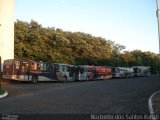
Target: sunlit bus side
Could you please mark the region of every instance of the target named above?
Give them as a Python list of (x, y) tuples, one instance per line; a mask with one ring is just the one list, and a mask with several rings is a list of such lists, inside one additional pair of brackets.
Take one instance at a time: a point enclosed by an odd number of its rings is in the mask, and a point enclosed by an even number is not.
[(73, 65), (63, 64), (58, 64), (50, 62), (32, 62), (31, 64), (31, 68), (29, 70), (29, 78), (30, 78), (29, 80), (35, 83), (39, 81), (65, 81), (63, 82), (68, 81), (72, 81), (74, 80), (73, 76), (74, 77), (72, 73), (73, 69)]
[[(42, 74), (43, 75), (48, 71), (48, 67), (47, 64), (43, 64), (42, 62), (27, 60), (15, 60), (11, 59), (9, 60), (5, 60), (3, 66), (3, 73), (2, 78), (5, 79), (13, 80), (24, 81), (28, 81), (37, 82), (38, 78), (41, 79), (45, 78), (46, 77), (41, 77)], [(42, 72), (43, 70), (43, 74)], [(38, 77), (39, 75), (40, 77)]]
[(3, 70), (3, 74), (2, 78), (5, 79), (13, 80), (24, 81), (31, 81), (34, 83), (38, 82), (39, 81), (74, 81), (75, 76), (74, 73), (74, 69), (73, 65), (63, 64), (57, 64), (50, 62), (33, 61), (29, 60), (6, 60), (4, 61)]

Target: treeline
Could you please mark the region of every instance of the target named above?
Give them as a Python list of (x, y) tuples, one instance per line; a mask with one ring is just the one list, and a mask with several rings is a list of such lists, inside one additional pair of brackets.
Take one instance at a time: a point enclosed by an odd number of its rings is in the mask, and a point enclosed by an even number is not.
[(50, 28), (45, 28), (37, 22), (33, 20), (32, 19), (30, 23), (18, 20), (15, 23), (15, 59), (28, 59), (42, 61), (51, 61), (59, 63), (78, 64), (100, 65), (113, 66), (129, 66), (140, 65), (151, 66), (151, 72), (154, 73), (160, 73), (160, 58), (157, 54), (150, 52), (143, 52), (139, 50), (135, 50), (130, 52), (128, 51), (121, 53), (122, 50), (125, 49), (125, 46), (116, 43), (110, 40), (106, 40), (105, 38), (92, 36), (92, 35), (80, 32), (74, 32), (64, 31), (61, 29), (55, 29), (54, 27)]

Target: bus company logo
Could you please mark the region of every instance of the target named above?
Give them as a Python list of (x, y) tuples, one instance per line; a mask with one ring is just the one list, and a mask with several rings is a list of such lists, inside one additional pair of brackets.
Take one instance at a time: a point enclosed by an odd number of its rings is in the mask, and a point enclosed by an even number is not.
[(1, 120), (18, 120), (18, 115), (12, 114), (2, 114), (1, 118), (2, 116)]

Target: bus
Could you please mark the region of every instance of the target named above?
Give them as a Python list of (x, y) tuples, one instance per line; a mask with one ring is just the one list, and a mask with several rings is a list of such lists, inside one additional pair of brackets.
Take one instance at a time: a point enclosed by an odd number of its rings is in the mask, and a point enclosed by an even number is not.
[(75, 66), (75, 76), (77, 77), (74, 79), (79, 81), (82, 80), (87, 80), (85, 81), (92, 80), (104, 80), (112, 78), (111, 68), (103, 66), (95, 66), (81, 65), (77, 65), (79, 66)]
[(112, 72), (110, 67), (102, 66), (95, 66), (95, 72), (94, 79), (97, 80), (104, 80), (112, 78)]
[[(52, 64), (52, 69), (53, 69), (51, 73), (57, 74), (55, 75), (56, 77), (55, 78), (60, 81), (65, 81), (63, 82), (68, 81), (75, 81), (75, 70), (74, 65), (66, 64), (61, 64), (55, 63), (57, 64), (53, 63)], [(55, 71), (54, 69), (55, 67)]]
[(65, 82), (68, 81), (72, 81), (76, 80), (73, 78), (75, 78), (74, 73), (74, 67), (73, 65), (65, 64), (61, 64), (49, 62), (32, 62), (31, 64), (32, 66), (29, 71), (29, 76), (31, 76), (30, 82), (31, 80), (34, 84), (35, 83), (39, 81), (61, 81)]
[(142, 66), (133, 66), (134, 74), (135, 77), (138, 77), (143, 76), (141, 77), (146, 76), (150, 76), (151, 75), (150, 71), (150, 67)]
[(134, 75), (134, 71), (132, 67), (113, 67), (112, 70), (112, 74), (113, 78), (120, 78), (129, 77), (133, 77)]
[(16, 60), (8, 59), (10, 60), (5, 60), (3, 66), (3, 73), (2, 78), (5, 79), (20, 80), (27, 80), (28, 78), (28, 69), (30, 65), (29, 66), (29, 62), (30, 62), (32, 61), (24, 60), (19, 61), (21, 60)]
[(82, 81), (80, 80), (84, 81), (93, 80), (94, 78), (94, 66), (83, 65), (79, 65), (74, 67), (75, 69), (75, 80), (78, 81)]
[(74, 67), (73, 65), (65, 64), (61, 64), (49, 62), (34, 61), (30, 60), (20, 60), (8, 59), (10, 60), (5, 60), (3, 66), (3, 73), (2, 78), (5, 79), (13, 80), (24, 81), (33, 81), (31, 82), (36, 83), (39, 81), (73, 81), (75, 80)]

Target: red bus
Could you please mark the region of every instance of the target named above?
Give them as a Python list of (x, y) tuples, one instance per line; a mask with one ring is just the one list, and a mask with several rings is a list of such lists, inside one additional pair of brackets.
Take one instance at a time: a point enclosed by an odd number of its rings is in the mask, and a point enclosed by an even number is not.
[(110, 67), (100, 66), (95, 66), (95, 72), (94, 79), (97, 80), (102, 80), (111, 79), (112, 78), (112, 74), (111, 69)]
[(104, 80), (112, 78), (112, 74), (111, 69), (110, 67), (98, 66), (93, 66), (83, 65), (79, 65), (78, 67), (77, 65), (75, 69), (76, 73), (75, 71), (76, 76), (76, 80), (87, 80), (85, 81), (92, 80)]

